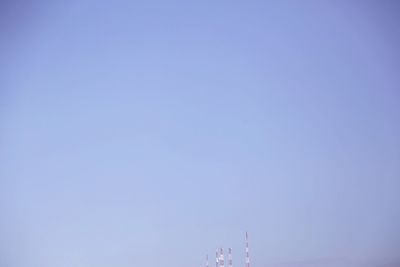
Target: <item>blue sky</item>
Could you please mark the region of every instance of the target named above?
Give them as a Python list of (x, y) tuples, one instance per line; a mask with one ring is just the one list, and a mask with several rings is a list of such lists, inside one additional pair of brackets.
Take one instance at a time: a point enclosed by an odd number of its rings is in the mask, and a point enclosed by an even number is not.
[(393, 1), (64, 1), (5, 1), (1, 3), (0, 90), (0, 264), (6, 266), (58, 267), (71, 266), (203, 266), (206, 252), (212, 257), (217, 246), (232, 246), (235, 266), (244, 265), (244, 231), (249, 231), (253, 266), (258, 267), (291, 262), (317, 262), (316, 266), (324, 266), (319, 259), (372, 262), (400, 255), (400, 193), (400, 74), (399, 4)]

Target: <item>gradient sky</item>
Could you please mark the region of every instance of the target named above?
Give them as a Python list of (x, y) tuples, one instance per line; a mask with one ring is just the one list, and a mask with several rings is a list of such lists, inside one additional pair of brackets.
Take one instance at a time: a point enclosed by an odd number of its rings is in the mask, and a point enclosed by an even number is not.
[(249, 231), (253, 267), (261, 267), (307, 261), (318, 263), (357, 260), (370, 262), (400, 255), (400, 8), (398, 1), (238, 1), (234, 0), (194, 1), (105, 1), (91, 0), (57, 1), (10, 1), (0, 3), (0, 266), (11, 267), (139, 267), (202, 267), (207, 252), (212, 260), (216, 246), (232, 246), (235, 266), (240, 267), (244, 265), (244, 231)]

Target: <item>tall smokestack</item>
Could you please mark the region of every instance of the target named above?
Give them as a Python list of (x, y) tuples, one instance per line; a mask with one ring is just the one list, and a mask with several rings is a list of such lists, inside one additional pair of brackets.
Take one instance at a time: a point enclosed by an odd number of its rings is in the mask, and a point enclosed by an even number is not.
[(216, 267), (219, 267), (219, 258), (218, 249), (216, 249)]
[(249, 250), (248, 238), (248, 234), (246, 231), (246, 263), (245, 267), (250, 267), (250, 263)]
[(208, 255), (206, 255), (206, 267), (209, 267), (209, 264)]
[(219, 259), (219, 265), (220, 267), (224, 267), (225, 266), (224, 259), (224, 255), (223, 248), (220, 248)]
[(232, 260), (232, 249), (230, 248), (228, 248), (228, 267), (233, 267)]

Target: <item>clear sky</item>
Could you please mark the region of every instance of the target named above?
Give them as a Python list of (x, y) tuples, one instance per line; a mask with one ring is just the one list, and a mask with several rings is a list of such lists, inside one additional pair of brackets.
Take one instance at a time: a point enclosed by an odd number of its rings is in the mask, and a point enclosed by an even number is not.
[(359, 261), (372, 262), (400, 255), (400, 5), (397, 1), (238, 1), (234, 0), (172, 1), (100, 1), (96, 0), (44, 1), (4, 0), (0, 7), (0, 266), (15, 267), (203, 267), (206, 252), (210, 255), (212, 267), (215, 248), (232, 246), (235, 266), (244, 266), (244, 232), (249, 231), (253, 267), (284, 266), (300, 266), (299, 262), (323, 266), (326, 262)]

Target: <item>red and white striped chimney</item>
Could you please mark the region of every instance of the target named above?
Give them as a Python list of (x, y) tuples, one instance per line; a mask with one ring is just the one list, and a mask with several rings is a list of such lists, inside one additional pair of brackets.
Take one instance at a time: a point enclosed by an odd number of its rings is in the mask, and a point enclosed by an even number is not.
[(223, 248), (220, 248), (219, 259), (219, 267), (224, 267), (225, 265), (224, 259), (224, 255)]
[(246, 231), (246, 263), (245, 267), (250, 267), (250, 263), (249, 248), (248, 238), (248, 234)]
[(228, 267), (233, 267), (232, 260), (232, 249), (230, 248), (228, 248)]

